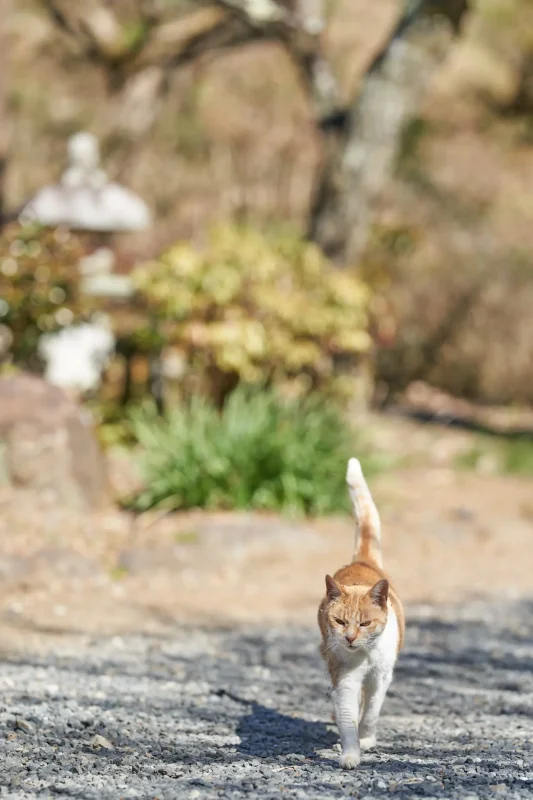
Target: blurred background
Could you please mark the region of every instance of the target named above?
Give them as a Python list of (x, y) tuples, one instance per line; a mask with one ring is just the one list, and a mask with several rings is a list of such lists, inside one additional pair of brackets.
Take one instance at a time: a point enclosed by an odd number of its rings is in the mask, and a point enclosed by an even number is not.
[(181, 620), (309, 618), (322, 591), (323, 571), (343, 564), (351, 550), (351, 527), (343, 482), (346, 458), (361, 457), (386, 522), (386, 561), (407, 601), (432, 602), (496, 593), (511, 597), (530, 592), (533, 450), (533, 8), (528, 0), (130, 0), (0, 0), (0, 623), (5, 634), (26, 642), (47, 633), (159, 629)]

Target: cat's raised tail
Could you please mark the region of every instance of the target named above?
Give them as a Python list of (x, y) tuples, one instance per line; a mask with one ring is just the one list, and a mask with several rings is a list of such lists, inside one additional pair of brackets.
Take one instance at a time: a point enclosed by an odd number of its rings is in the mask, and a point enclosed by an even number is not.
[(359, 460), (351, 457), (348, 462), (346, 478), (351, 499), (356, 523), (355, 542), (353, 561), (360, 559), (372, 559), (378, 566), (382, 567), (381, 538), (381, 528), (379, 515), (363, 473)]

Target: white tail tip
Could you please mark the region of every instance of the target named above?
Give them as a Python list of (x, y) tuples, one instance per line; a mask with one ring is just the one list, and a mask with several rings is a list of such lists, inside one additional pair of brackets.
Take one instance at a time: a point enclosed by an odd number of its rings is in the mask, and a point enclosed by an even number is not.
[(357, 458), (350, 458), (348, 462), (346, 477), (346, 480), (349, 485), (358, 484), (363, 478), (363, 474), (361, 464)]

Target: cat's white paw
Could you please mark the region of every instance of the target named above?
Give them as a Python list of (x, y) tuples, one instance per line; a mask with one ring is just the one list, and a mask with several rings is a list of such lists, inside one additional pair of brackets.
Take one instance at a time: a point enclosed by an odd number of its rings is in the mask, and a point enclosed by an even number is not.
[(343, 753), (340, 758), (339, 763), (340, 767), (344, 769), (355, 769), (359, 765), (360, 761), (360, 754), (355, 751), (350, 751), (352, 752)]
[(376, 745), (376, 735), (368, 736), (360, 739), (360, 746), (361, 750), (368, 750), (372, 748)]

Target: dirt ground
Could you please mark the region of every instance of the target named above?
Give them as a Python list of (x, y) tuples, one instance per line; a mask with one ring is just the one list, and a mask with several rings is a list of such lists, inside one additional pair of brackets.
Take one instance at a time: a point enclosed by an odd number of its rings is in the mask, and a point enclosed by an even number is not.
[[(4, 647), (40, 648), (60, 636), (120, 635), (133, 632), (166, 633), (185, 624), (218, 625), (228, 623), (313, 622), (325, 575), (351, 559), (353, 528), (350, 518), (292, 521), (270, 515), (192, 512), (166, 515), (151, 512), (139, 517), (111, 508), (92, 516), (58, 508), (49, 497), (31, 495), (21, 490), (3, 489), (0, 493), (0, 638)], [(384, 472), (371, 484), (382, 515), (385, 564), (406, 604), (437, 604), (482, 597), (518, 598), (533, 595), (533, 495), (531, 479), (454, 470), (454, 455), (472, 444), (469, 434), (379, 419), (368, 424), (377, 450), (409, 453), (408, 466)], [(117, 482), (124, 479), (124, 463), (119, 464)]]

